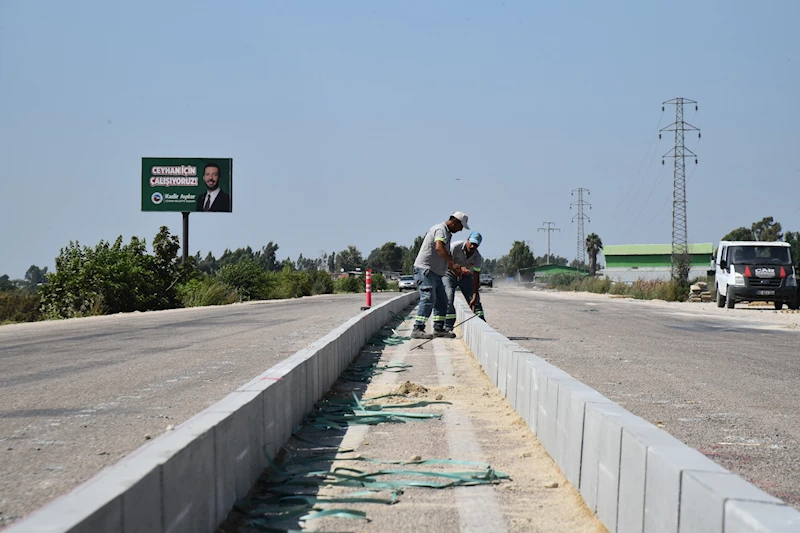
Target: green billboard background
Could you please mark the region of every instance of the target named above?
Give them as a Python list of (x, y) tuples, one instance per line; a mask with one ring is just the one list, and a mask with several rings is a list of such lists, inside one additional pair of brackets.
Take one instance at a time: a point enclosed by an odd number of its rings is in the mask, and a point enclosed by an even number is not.
[(179, 212), (203, 212), (202, 202), (208, 189), (204, 179), (204, 171), (210, 163), (219, 166), (219, 192), (217, 198), (220, 202), (212, 212), (232, 212), (232, 159), (214, 158), (142, 158), (142, 211)]

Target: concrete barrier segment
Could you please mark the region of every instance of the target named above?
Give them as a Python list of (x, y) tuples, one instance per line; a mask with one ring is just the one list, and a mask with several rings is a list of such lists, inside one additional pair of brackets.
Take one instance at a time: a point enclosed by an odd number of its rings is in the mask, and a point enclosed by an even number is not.
[(560, 466), (565, 476), (576, 489), (580, 487), (582, 457), (584, 442), (585, 409), (588, 404), (600, 404), (615, 405), (612, 401), (590, 387), (577, 380), (569, 378), (569, 380), (555, 379), (559, 386), (556, 425), (556, 444), (557, 456), (556, 461)]
[(757, 488), (738, 476), (730, 472), (714, 473), (688, 471), (683, 474), (681, 487), (680, 506), (679, 533), (702, 533), (708, 531), (723, 531), (724, 526), (725, 506), (728, 501), (742, 501), (757, 502), (775, 505), (782, 505), (781, 501)]
[(506, 387), (505, 396), (514, 409), (516, 409), (517, 401), (517, 381), (519, 361), (521, 356), (529, 352), (522, 349), (513, 349), (507, 354), (506, 375), (505, 384), (506, 382)]
[(210, 408), (211, 412), (227, 413), (226, 417), (219, 421), (214, 429), (216, 482), (216, 496), (217, 516), (225, 516), (237, 500), (244, 498), (249, 490), (260, 476), (267, 464), (267, 460), (264, 454), (264, 408), (263, 391), (234, 392)]
[(515, 397), (514, 407), (516, 411), (525, 422), (534, 434), (537, 434), (536, 425), (538, 405), (538, 375), (537, 370), (532, 360), (533, 354), (528, 353), (514, 352), (517, 356), (516, 360), (517, 370), (512, 387), (514, 390), (513, 396)]
[(795, 533), (800, 531), (800, 512), (786, 505), (774, 505), (757, 502), (732, 500), (727, 502), (725, 506), (725, 526), (724, 533)]
[(498, 355), (498, 369), (497, 386), (503, 396), (509, 399), (509, 391), (511, 380), (511, 374), (510, 369), (514, 364), (514, 353), (525, 352), (523, 348), (516, 343), (503, 338), (500, 344)]
[(264, 438), (263, 440), (264, 444), (262, 450), (266, 460), (273, 460), (278, 453), (281, 447), (285, 441), (281, 440), (284, 433), (283, 396), (284, 392), (283, 388), (274, 383), (273, 386), (268, 388), (264, 391), (262, 396), (263, 400), (264, 421), (262, 425)]
[(478, 354), (478, 359), (484, 371), (495, 384), (496, 382), (496, 374), (494, 379), (492, 379), (491, 371), (489, 367), (489, 360), (490, 356), (489, 351), (494, 348), (494, 344), (490, 338), (497, 332), (487, 326), (481, 330), (480, 335), (481, 335), (480, 344), (480, 351)]
[(536, 414), (536, 435), (539, 440), (553, 459), (555, 460), (558, 455), (556, 447), (556, 432), (558, 397), (558, 382), (548, 376), (546, 372), (537, 367), (536, 378), (538, 390), (537, 392), (538, 408)]
[(729, 473), (724, 468), (698, 451), (673, 438), (674, 443), (666, 444), (650, 444), (648, 448), (646, 471), (644, 521), (644, 531), (648, 533), (677, 533), (678, 529), (683, 475), (690, 471)]
[(484, 358), (483, 367), (485, 372), (494, 385), (498, 386), (500, 348), (503, 342), (509, 342), (506, 338), (496, 331), (492, 329), (484, 332), (484, 341), (483, 345), (484, 353)]
[[(649, 426), (649, 423), (614, 403), (590, 403), (585, 405), (583, 444), (581, 463), (580, 492), (587, 506), (597, 514), (610, 531), (617, 531), (617, 519), (620, 500), (620, 468), (623, 427)], [(637, 504), (635, 514), (643, 515), (644, 498), (633, 498)], [(640, 516), (638, 522), (642, 524), (644, 519)]]
[(508, 388), (509, 366), (511, 363), (511, 359), (512, 353), (507, 344), (503, 344), (498, 354), (498, 370), (496, 386), (501, 394), (508, 399)]

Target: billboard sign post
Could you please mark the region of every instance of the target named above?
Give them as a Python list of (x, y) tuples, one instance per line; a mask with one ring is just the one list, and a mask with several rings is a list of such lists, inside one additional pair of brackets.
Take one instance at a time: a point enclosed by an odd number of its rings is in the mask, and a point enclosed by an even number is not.
[(141, 205), (142, 211), (170, 212), (183, 212), (183, 262), (188, 258), (188, 218), (190, 212), (232, 212), (232, 158), (185, 158), (163, 157), (161, 158), (142, 158)]

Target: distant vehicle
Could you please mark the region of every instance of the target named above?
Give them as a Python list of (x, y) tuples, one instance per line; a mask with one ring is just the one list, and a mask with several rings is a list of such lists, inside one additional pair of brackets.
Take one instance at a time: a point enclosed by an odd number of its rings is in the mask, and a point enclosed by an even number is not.
[(483, 286), (487, 286), (490, 288), (494, 287), (493, 286), (493, 277), (489, 274), (480, 274), (480, 285)]
[(790, 244), (782, 242), (727, 241), (721, 241), (713, 259), (715, 268), (716, 302), (718, 307), (734, 308), (736, 302), (769, 301), (774, 302), (775, 309), (781, 309), (785, 302), (791, 310), (800, 308), (800, 292), (798, 292), (797, 275), (791, 255)]
[(417, 286), (415, 279), (413, 275), (401, 275), (398, 284), (399, 289), (402, 293), (403, 290), (416, 290)]

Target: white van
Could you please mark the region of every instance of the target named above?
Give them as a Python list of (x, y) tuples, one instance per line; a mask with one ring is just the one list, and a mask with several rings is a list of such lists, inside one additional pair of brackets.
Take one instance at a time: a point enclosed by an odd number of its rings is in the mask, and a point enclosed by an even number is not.
[(715, 265), (716, 302), (718, 307), (734, 308), (736, 302), (767, 301), (774, 302), (775, 309), (781, 309), (785, 302), (791, 310), (800, 308), (800, 294), (798, 290), (796, 274), (788, 242), (721, 241), (713, 258)]

